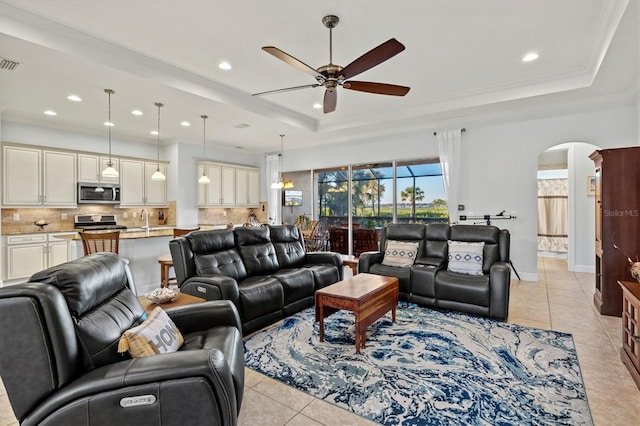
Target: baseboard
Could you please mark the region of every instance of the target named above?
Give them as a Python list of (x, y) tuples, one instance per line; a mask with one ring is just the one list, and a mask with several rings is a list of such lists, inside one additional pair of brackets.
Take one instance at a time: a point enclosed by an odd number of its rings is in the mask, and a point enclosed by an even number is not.
[(595, 275), (595, 266), (591, 265), (574, 265), (574, 269), (571, 271), (573, 272), (590, 273), (594, 273)]
[[(519, 272), (521, 282), (522, 281), (538, 282), (538, 274), (536, 273)], [(512, 270), (511, 279), (513, 280), (517, 280), (518, 278), (514, 272)]]

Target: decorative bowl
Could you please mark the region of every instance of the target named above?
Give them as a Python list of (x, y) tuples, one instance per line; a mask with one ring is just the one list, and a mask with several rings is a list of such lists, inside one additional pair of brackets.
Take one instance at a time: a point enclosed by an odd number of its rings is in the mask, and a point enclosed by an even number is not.
[(167, 288), (158, 288), (144, 295), (148, 298), (148, 299), (157, 304), (161, 304), (171, 302), (175, 300), (177, 296), (177, 292), (173, 289)]

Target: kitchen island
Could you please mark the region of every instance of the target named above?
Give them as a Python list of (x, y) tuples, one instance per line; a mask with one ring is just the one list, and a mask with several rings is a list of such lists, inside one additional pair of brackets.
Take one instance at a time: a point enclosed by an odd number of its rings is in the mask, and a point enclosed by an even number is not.
[[(139, 296), (160, 286), (160, 267), (157, 259), (159, 255), (169, 252), (169, 242), (173, 237), (173, 227), (151, 227), (149, 231), (134, 229), (120, 232), (119, 255), (124, 258), (128, 259), (136, 287)], [(84, 251), (80, 237), (78, 233), (65, 237), (70, 240), (72, 259), (84, 256)]]

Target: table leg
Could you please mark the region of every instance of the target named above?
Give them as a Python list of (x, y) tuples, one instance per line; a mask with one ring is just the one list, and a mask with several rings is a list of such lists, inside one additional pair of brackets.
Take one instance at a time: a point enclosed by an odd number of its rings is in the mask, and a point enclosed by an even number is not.
[(322, 303), (322, 299), (320, 299), (319, 302), (319, 341), (322, 342), (324, 341), (324, 308)]
[(355, 315), (355, 338), (356, 354), (360, 353), (361, 346), (362, 344), (361, 340), (362, 336), (361, 328), (361, 324), (360, 320), (359, 315)]
[(392, 309), (392, 322), (395, 323), (396, 321), (396, 307), (395, 305)]
[(362, 329), (361, 342), (361, 347), (363, 350), (366, 346), (366, 327), (363, 331)]

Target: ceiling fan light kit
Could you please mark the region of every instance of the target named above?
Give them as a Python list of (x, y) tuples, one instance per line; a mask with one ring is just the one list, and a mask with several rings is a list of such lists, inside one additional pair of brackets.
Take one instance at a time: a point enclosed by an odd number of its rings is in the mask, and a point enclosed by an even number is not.
[(302, 71), (314, 77), (318, 83), (256, 93), (252, 96), (263, 95), (323, 86), (325, 87), (323, 106), (324, 113), (329, 113), (335, 111), (337, 103), (337, 87), (341, 86), (346, 89), (370, 93), (395, 96), (404, 96), (410, 91), (409, 87), (384, 83), (357, 81), (348, 80), (359, 74), (391, 58), (404, 50), (405, 46), (394, 38), (390, 39), (359, 57), (344, 67), (332, 63), (332, 31), (340, 21), (336, 15), (328, 15), (322, 18), (323, 23), (329, 30), (330, 35), (329, 52), (329, 64), (320, 67), (315, 69), (285, 52), (273, 46), (266, 46), (261, 48), (266, 52)]

